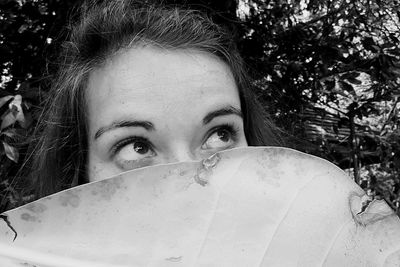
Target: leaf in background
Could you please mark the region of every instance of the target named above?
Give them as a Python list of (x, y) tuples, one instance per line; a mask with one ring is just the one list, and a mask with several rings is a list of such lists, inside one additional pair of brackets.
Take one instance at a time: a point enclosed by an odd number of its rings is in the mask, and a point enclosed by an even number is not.
[(21, 95), (17, 95), (15, 96), (10, 96), (10, 98), (6, 97), (4, 98), (8, 98), (9, 101), (12, 97), (13, 99), (9, 105), (9, 111), (1, 117), (2, 122), (1, 123), (0, 130), (2, 130), (7, 127), (13, 124), (17, 121), (18, 121), (23, 128), (26, 128), (30, 122), (26, 122), (22, 107), (22, 99)]
[(340, 79), (344, 80), (345, 79), (354, 79), (360, 76), (360, 73), (355, 71), (351, 71), (353, 72), (348, 72), (340, 76)]
[(4, 147), (4, 151), (6, 155), (8, 158), (16, 163), (18, 162), (19, 154), (16, 148), (11, 146), (4, 142), (2, 142)]
[(356, 78), (360, 76), (360, 73), (355, 71), (351, 71), (353, 72), (348, 72), (340, 76), (341, 81), (342, 80), (346, 80), (350, 83), (352, 84), (356, 84), (359, 85), (363, 83), (359, 80)]
[(352, 85), (348, 83), (343, 81), (339, 81), (340, 84), (342, 89), (346, 91), (355, 96), (356, 94)]
[(2, 130), (15, 123), (17, 119), (16, 118), (13, 114), (12, 112), (9, 112), (0, 119), (2, 120), (1, 123), (0, 130)]
[(12, 98), (15, 96), (9, 95), (1, 98), (0, 99), (0, 108)]
[(15, 128), (11, 128), (13, 129), (10, 129), (0, 133), (0, 135), (4, 135), (10, 138), (14, 138), (14, 137), (16, 133)]
[(363, 83), (359, 80), (355, 78), (350, 78), (346, 80), (349, 82), (349, 83), (359, 85)]
[(13, 98), (15, 99), (10, 103), (10, 109), (14, 115), (16, 119), (16, 121), (18, 121), (23, 128), (26, 128), (26, 122), (24, 114), (22, 108), (22, 99), (21, 95), (17, 95)]

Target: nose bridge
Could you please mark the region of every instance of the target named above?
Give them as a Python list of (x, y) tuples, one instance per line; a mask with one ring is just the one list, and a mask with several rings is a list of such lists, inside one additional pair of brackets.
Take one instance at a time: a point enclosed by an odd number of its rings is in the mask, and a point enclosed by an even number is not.
[(197, 157), (188, 144), (180, 143), (174, 143), (169, 152), (166, 159), (168, 163), (176, 162), (191, 161), (197, 160)]

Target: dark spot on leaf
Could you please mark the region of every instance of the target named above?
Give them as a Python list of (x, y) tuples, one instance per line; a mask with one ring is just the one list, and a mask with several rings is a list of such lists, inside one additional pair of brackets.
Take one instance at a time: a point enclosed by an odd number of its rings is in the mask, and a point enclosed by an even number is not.
[(47, 208), (44, 204), (38, 203), (31, 203), (26, 206), (26, 209), (35, 213), (40, 213), (44, 212)]
[(21, 213), (21, 218), (22, 220), (35, 222), (37, 219), (36, 217), (31, 215), (27, 213), (23, 213), (22, 215)]
[(65, 193), (60, 196), (60, 199), (59, 197), (62, 206), (67, 206), (78, 207), (80, 202), (80, 200), (79, 196), (69, 191), (66, 191)]

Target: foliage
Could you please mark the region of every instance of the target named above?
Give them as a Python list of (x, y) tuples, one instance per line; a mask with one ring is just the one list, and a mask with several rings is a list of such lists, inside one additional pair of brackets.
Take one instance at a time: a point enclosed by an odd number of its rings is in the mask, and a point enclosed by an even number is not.
[(291, 134), (291, 145), (299, 149), (328, 159), (345, 169), (351, 168), (354, 179), (372, 194), (385, 198), (395, 209), (399, 210), (400, 181), (399, 177), (400, 145), (399, 111), (400, 81), (400, 52), (399, 3), (395, 1), (362, 0), (352, 1), (333, 0), (329, 1), (312, 0), (306, 1), (255, 1), (245, 1), (244, 10), (249, 10), (240, 15), (244, 23), (242, 37), (240, 42), (241, 48), (256, 74), (259, 93), (280, 125)]
[(68, 11), (74, 2), (70, 1), (48, 0), (28, 1), (2, 0), (0, 4), (0, 63), (2, 72), (0, 86), (0, 210), (8, 209), (29, 199), (28, 195), (21, 193), (24, 186), (24, 181), (17, 181), (13, 179), (24, 160), (28, 143), (33, 131), (33, 126), (40, 113), (41, 102), (46, 93), (45, 75), (50, 57), (46, 57), (45, 53), (51, 55), (58, 45), (56, 37), (62, 38), (63, 32), (59, 30), (65, 24)]
[[(355, 180), (373, 196), (385, 198), (399, 212), (400, 180), (400, 140), (399, 115), (400, 55), (399, 2), (389, 0), (243, 0), (238, 2), (233, 0), (216, 1), (206, 0), (164, 0), (169, 3), (183, 2), (193, 8), (205, 10), (219, 22), (235, 30), (238, 44), (255, 79), (255, 84), (261, 100), (280, 126), (287, 132), (290, 146), (328, 159), (344, 169), (349, 169)], [(26, 140), (32, 133), (32, 128), (40, 112), (41, 101), (45, 96), (47, 86), (43, 79), (43, 73), (47, 74), (52, 58), (65, 34), (63, 30), (68, 13), (75, 1), (44, 0), (30, 1), (5, 0), (0, 3), (0, 63), (2, 67), (2, 79), (0, 85), (0, 119), (2, 124), (0, 131), (0, 187), (1, 197), (0, 210), (11, 207), (24, 198), (13, 178), (24, 159), (26, 146), (19, 141)]]

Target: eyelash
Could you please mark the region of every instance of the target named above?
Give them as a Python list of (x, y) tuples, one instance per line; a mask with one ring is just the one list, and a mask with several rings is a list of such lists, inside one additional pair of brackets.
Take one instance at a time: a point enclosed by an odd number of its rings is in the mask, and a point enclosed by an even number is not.
[(134, 136), (127, 138), (120, 141), (114, 145), (111, 149), (111, 155), (114, 156), (124, 147), (129, 144), (140, 141), (141, 142), (148, 144), (150, 149), (153, 150), (153, 147), (148, 139), (144, 137), (140, 136)]
[(238, 138), (239, 128), (233, 124), (227, 123), (225, 123), (217, 126), (211, 129), (210, 129), (203, 142), (204, 143), (211, 135), (220, 130), (226, 130), (230, 133), (232, 138), (234, 142), (236, 142)]
[[(151, 143), (147, 138), (140, 136), (133, 136), (122, 140), (114, 145), (111, 149), (111, 155), (114, 156), (125, 146), (132, 143), (140, 141), (141, 142), (148, 144), (150, 149), (154, 151), (153, 147)], [(237, 140), (238, 135), (239, 131), (239, 128), (229, 123), (224, 123), (226, 124), (222, 124), (210, 129), (203, 142), (204, 143), (211, 135), (220, 130), (226, 130), (230, 133), (233, 140), (235, 143)]]

